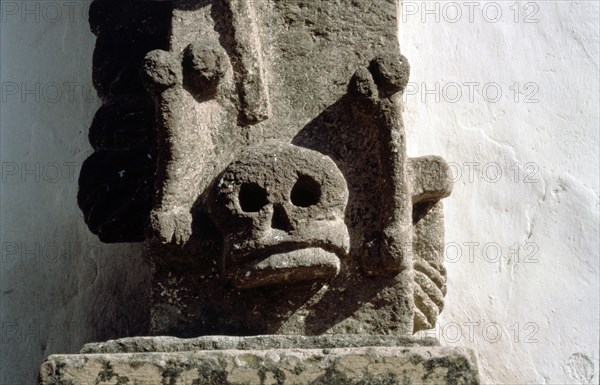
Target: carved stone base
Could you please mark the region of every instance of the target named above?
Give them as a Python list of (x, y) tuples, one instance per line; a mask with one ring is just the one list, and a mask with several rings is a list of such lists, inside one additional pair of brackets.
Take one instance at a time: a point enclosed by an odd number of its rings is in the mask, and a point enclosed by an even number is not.
[(291, 336), (229, 337), (203, 337), (185, 340), (168, 337), (153, 337), (131, 338), (103, 343), (86, 345), (78, 355), (52, 355), (42, 364), (39, 381), (40, 385), (61, 384), (77, 385), (108, 384), (132, 384), (251, 385), (322, 385), (463, 384), (480, 384), (474, 353), (467, 349), (436, 346), (435, 339), (419, 340), (404, 337), (339, 335), (313, 337)]

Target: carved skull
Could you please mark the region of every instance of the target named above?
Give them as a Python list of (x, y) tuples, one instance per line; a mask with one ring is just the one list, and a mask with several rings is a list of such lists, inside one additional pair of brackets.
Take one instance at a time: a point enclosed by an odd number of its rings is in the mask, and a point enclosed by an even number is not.
[(267, 142), (248, 149), (222, 173), (209, 198), (208, 210), (224, 239), (222, 262), (222, 269), (238, 288), (245, 288), (301, 281), (332, 278), (340, 271), (340, 257), (347, 255), (349, 247), (349, 236), (344, 220), (344, 212), (348, 198), (348, 192), (344, 176), (330, 158), (315, 151), (280, 142)]

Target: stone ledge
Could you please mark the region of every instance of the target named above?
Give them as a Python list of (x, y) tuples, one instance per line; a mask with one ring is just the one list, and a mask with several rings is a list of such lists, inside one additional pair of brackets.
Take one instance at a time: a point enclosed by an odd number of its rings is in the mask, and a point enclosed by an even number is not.
[(200, 385), (391, 385), (396, 384), (407, 385), (434, 384), (455, 385), (480, 384), (476, 362), (472, 351), (465, 348), (429, 347), (372, 347), (317, 349), (216, 350), (177, 352), (131, 353), (56, 355), (50, 356), (40, 369), (39, 385), (106, 385), (110, 384), (127, 385), (177, 385), (181, 384)]
[(79, 352), (83, 354), (100, 353), (130, 353), (153, 352), (172, 352), (206, 350), (254, 350), (277, 349), (318, 349), (341, 348), (370, 347), (401, 347), (424, 346), (439, 346), (439, 342), (436, 338), (426, 337), (421, 338), (412, 336), (339, 334), (335, 335), (305, 336), (299, 335), (266, 335), (242, 337), (230, 336), (204, 336), (186, 339), (166, 336), (152, 337), (132, 337), (87, 344)]

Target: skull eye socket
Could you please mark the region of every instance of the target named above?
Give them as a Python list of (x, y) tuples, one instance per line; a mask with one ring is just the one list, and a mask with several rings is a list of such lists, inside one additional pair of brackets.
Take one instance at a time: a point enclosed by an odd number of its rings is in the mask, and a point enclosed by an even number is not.
[(321, 198), (321, 185), (316, 180), (309, 176), (305, 175), (300, 175), (293, 188), (292, 189), (290, 198), (292, 203), (296, 206), (301, 207), (308, 207), (318, 204)]
[(241, 209), (245, 212), (258, 212), (262, 208), (268, 203), (267, 195), (267, 191), (262, 187), (255, 183), (246, 183), (241, 186), (238, 197)]

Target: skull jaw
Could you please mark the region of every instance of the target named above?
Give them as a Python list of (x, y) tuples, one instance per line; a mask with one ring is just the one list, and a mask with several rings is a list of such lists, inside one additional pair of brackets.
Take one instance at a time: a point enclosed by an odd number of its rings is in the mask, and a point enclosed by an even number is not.
[(340, 261), (338, 257), (335, 253), (327, 251), (319, 247), (311, 247), (285, 252), (272, 254), (261, 260), (251, 262), (241, 266), (233, 275), (233, 284), (239, 289), (246, 289), (281, 284), (288, 284), (297, 282), (317, 280), (327, 280), (336, 276), (340, 270)]

